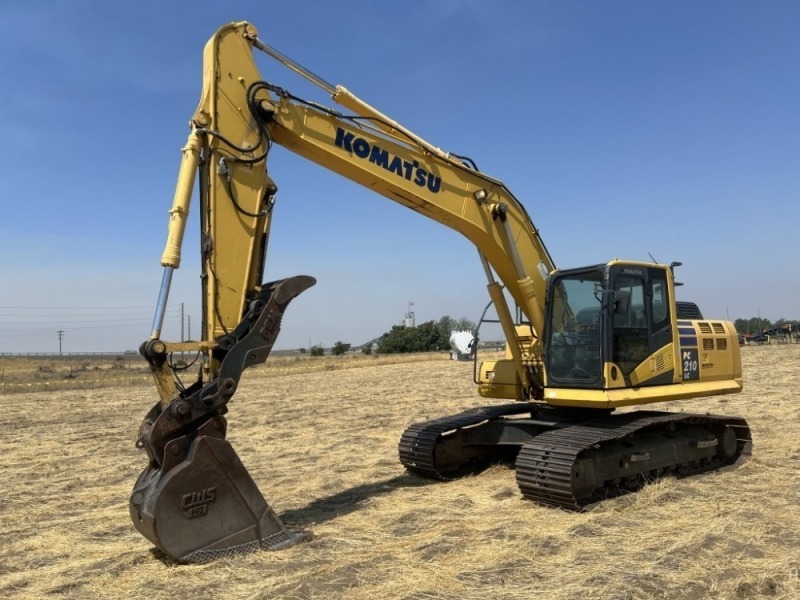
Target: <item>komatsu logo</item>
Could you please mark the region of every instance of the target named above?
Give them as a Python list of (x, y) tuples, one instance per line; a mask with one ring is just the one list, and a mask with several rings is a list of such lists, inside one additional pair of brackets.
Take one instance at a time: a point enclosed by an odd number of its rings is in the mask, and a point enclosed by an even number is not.
[(335, 141), (335, 145), (350, 153), (355, 154), (358, 158), (367, 160), (421, 187), (425, 187), (433, 193), (438, 193), (441, 188), (441, 178), (430, 173), (420, 166), (418, 161), (411, 162), (394, 155), (374, 144), (371, 145), (368, 141), (360, 137), (356, 137), (354, 133), (348, 132), (341, 128), (337, 128)]

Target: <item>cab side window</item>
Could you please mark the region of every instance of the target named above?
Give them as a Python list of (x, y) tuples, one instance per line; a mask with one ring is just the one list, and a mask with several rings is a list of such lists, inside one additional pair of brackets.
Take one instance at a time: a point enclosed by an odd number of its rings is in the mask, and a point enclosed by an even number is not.
[(617, 278), (614, 287), (615, 295), (619, 300), (615, 307), (613, 314), (613, 352), (612, 361), (618, 365), (625, 375), (629, 374), (644, 360), (649, 356), (649, 334), (647, 323), (645, 286), (643, 278), (625, 275)]
[(666, 278), (666, 272), (651, 270), (650, 277), (651, 299), (650, 297), (652, 315), (651, 336), (650, 344), (652, 353), (672, 341), (671, 323), (669, 307), (670, 303)]

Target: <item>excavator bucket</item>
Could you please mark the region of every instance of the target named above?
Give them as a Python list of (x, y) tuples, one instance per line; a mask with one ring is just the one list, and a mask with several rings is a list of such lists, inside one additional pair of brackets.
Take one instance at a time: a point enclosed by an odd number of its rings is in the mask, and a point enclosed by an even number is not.
[(145, 450), (150, 461), (137, 480), (130, 498), (130, 514), (135, 527), (149, 540), (170, 557), (182, 563), (199, 563), (261, 549), (274, 550), (285, 548), (310, 538), (309, 533), (287, 529), (267, 502), (225, 436), (227, 404), (236, 389), (243, 369), (265, 361), (278, 334), (284, 309), (294, 297), (315, 283), (312, 277), (298, 276), (265, 285), (238, 326), (226, 339), (218, 340), (217, 356), (221, 361), (218, 377), (204, 384), (197, 382), (164, 408), (159, 402), (148, 412), (141, 426), (137, 446)]
[(221, 416), (209, 421), (190, 443), (185, 437), (167, 442), (165, 455), (183, 457), (175, 461), (167, 461), (159, 468), (148, 468), (140, 476), (133, 490), (130, 507), (132, 520), (140, 532), (166, 554), (183, 563), (201, 563), (223, 557), (259, 550), (278, 550), (309, 538), (307, 533), (287, 529), (265, 499), (230, 444), (218, 433), (224, 433), (225, 421)]

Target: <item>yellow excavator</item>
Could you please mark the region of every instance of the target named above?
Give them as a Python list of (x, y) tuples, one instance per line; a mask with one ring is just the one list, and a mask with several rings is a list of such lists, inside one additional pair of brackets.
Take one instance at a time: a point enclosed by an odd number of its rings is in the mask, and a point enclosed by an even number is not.
[[(143, 419), (137, 442), (150, 461), (131, 491), (130, 514), (136, 528), (167, 555), (182, 563), (196, 563), (260, 549), (280, 549), (304, 540), (308, 534), (287, 528), (268, 504), (226, 438), (226, 409), (246, 368), (263, 363), (273, 348), (287, 304), (316, 281), (308, 275), (262, 283), (276, 188), (266, 169), (269, 152), (277, 144), (462, 234), (476, 246), (487, 279), (488, 293), (507, 341), (505, 357), (474, 366), (480, 396), (505, 401), (410, 426), (399, 438), (399, 461), (412, 473), (435, 479), (452, 479), (499, 461), (513, 462), (521, 496), (555, 507), (578, 510), (602, 499), (637, 489), (658, 476), (695, 474), (733, 464), (751, 448), (751, 434), (744, 418), (615, 408), (740, 392), (742, 373), (737, 332), (729, 321), (703, 318), (695, 304), (675, 300), (675, 268), (680, 265), (615, 260), (582, 268), (557, 269), (523, 205), (502, 182), (479, 171), (472, 159), (440, 150), (339, 85), (334, 86), (261, 41), (253, 25), (237, 21), (220, 28), (205, 46), (202, 97), (191, 121), (170, 216), (162, 279), (151, 336), (140, 348), (152, 371), (160, 398)], [(173, 271), (180, 265), (182, 241), (196, 181), (199, 189), (203, 313), (201, 341), (176, 343), (160, 340)], [(258, 49), (329, 93), (338, 110), (302, 98), (263, 79), (253, 59)], [(195, 381), (184, 384), (174, 353), (194, 351), (202, 358)]]

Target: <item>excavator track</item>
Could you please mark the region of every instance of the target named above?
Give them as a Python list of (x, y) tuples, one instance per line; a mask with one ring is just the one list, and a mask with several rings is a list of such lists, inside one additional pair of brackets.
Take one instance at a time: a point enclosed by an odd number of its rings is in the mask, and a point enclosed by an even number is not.
[(613, 415), (542, 433), (523, 445), (516, 460), (516, 479), (524, 497), (546, 505), (578, 511), (597, 501), (637, 490), (646, 483), (666, 474), (685, 476), (712, 471), (734, 463), (744, 454), (749, 453), (752, 444), (750, 430), (744, 419), (735, 417), (641, 411), (619, 415)]
[[(508, 460), (510, 450), (516, 451), (516, 479), (523, 497), (549, 506), (579, 511), (596, 502), (640, 489), (645, 484), (665, 475), (686, 476), (713, 471), (736, 463), (742, 455), (749, 454), (752, 444), (750, 430), (745, 420), (737, 417), (647, 411), (589, 416), (585, 413), (546, 415), (525, 402), (472, 409), (458, 414), (411, 425), (403, 433), (398, 447), (400, 460), (407, 470), (430, 479), (449, 480), (479, 471), (492, 462)], [(511, 429), (518, 433), (516, 438), (497, 433)]]
[(411, 425), (403, 433), (398, 447), (400, 461), (407, 470), (428, 478), (443, 480), (453, 479), (478, 470), (485, 465), (487, 456), (454, 457), (445, 455), (442, 442), (444, 438), (466, 428), (474, 427), (483, 423), (511, 415), (530, 413), (531, 407), (524, 403), (517, 403), (471, 409), (461, 413)]

